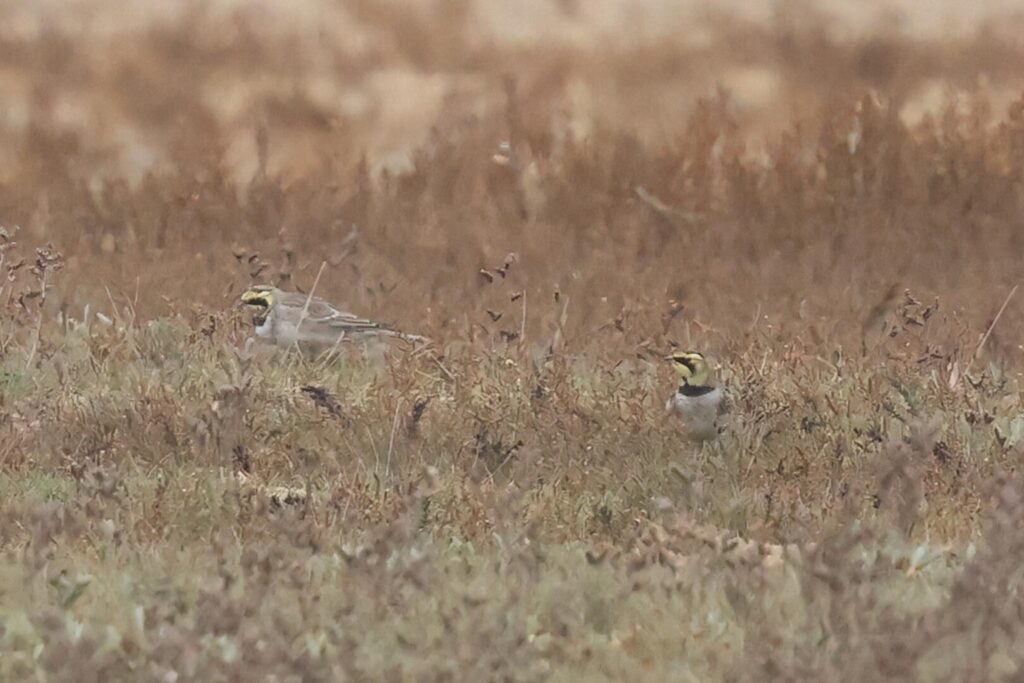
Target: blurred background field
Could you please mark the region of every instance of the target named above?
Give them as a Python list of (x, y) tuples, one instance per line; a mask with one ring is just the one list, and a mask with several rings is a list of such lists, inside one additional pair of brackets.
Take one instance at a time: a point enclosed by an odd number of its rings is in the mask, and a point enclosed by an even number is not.
[[(1021, 594), (1021, 355), (1024, 228), (1024, 14), (1016, 2), (670, 2), (498, 0), (117, 3), (0, 1), (0, 592), (0, 670), (6, 680), (920, 680), (1013, 680), (1024, 661)], [(235, 301), (254, 281), (309, 291), (436, 340), (430, 349), (355, 350), (335, 360), (245, 349), (250, 321)], [(722, 439), (702, 447), (687, 442), (661, 411), (675, 383), (660, 357), (678, 346), (707, 351), (732, 404)]]

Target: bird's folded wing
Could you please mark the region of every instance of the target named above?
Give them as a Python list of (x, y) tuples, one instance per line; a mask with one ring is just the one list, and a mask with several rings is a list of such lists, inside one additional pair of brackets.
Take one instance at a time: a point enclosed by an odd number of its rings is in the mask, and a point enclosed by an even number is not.
[(334, 311), (333, 315), (324, 320), (329, 326), (341, 329), (354, 330), (374, 330), (387, 329), (387, 327), (381, 323), (360, 317), (350, 313), (339, 311)]
[(336, 309), (325, 301), (318, 298), (314, 298), (309, 301), (309, 305), (306, 311), (305, 319), (312, 323), (320, 324), (340, 330), (376, 330), (387, 329), (387, 326), (369, 319), (363, 318), (348, 312)]

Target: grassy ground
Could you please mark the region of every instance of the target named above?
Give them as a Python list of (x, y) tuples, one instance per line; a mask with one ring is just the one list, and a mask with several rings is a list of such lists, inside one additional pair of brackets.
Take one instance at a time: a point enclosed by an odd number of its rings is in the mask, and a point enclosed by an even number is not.
[[(884, 32), (847, 36), (819, 14), (782, 5), (772, 24), (711, 15), (689, 34), (628, 32), (610, 45), (589, 29), (548, 47), (486, 38), (490, 3), (441, 3), (419, 13), (359, 2), (324, 11), (320, 26), (276, 25), (261, 12), (195, 11), (105, 40), (102, 2), (82, 32), (58, 23), (39, 33), (12, 7), (1, 39), (9, 101), (0, 130), (0, 670), (0, 679), (213, 681), (1015, 680), (1024, 662), (1020, 558), (1024, 556), (1021, 377), (1024, 115), (1019, 41), (993, 24), (943, 39)], [(354, 346), (326, 359), (249, 344), (251, 321), (235, 300), (251, 281), (307, 290), (434, 340), (431, 345)], [(706, 350), (731, 404), (719, 441), (691, 444), (662, 410), (675, 382), (662, 357), (676, 346)], [(567, 2), (559, 21), (588, 27)]]

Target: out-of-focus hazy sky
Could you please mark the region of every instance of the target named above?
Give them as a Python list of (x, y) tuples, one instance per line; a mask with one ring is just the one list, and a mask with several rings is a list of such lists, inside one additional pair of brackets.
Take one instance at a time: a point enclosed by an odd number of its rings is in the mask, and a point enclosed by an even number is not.
[[(490, 28), (497, 39), (515, 42), (557, 38), (571, 41), (609, 35), (647, 38), (682, 29), (693, 17), (711, 11), (727, 13), (754, 21), (769, 21), (786, 6), (811, 7), (838, 20), (838, 26), (855, 34), (895, 28), (931, 37), (969, 31), (990, 17), (1024, 12), (1024, 4), (1019, 0), (822, 0), (818, 2), (766, 0), (506, 0), (478, 0), (472, 4), (479, 26)], [(167, 19), (200, 6), (193, 2), (137, 0), (35, 0), (2, 8), (5, 16), (15, 20), (6, 30), (36, 30), (46, 22), (68, 24), (86, 22), (90, 29), (115, 32), (134, 30), (153, 22)], [(292, 30), (298, 27), (325, 29), (324, 19), (336, 21), (346, 15), (346, 4), (319, 0), (211, 0), (201, 5), (215, 13), (254, 11), (271, 14), (280, 28)], [(422, 0), (407, 3), (411, 9), (436, 4)]]
[(168, 126), (185, 101), (199, 104), (229, 140), (225, 157), (243, 178), (255, 170), (254, 130), (267, 110), (277, 111), (275, 130), (288, 136), (290, 160), (278, 154), (272, 163), (296, 164), (304, 146), (319, 153), (323, 131), (342, 125), (377, 168), (407, 168), (410, 151), (428, 139), (432, 126), (466, 117), (501, 117), (504, 105), (503, 75), (514, 75), (522, 89), (559, 115), (565, 129), (584, 135), (598, 122), (625, 129), (645, 140), (658, 141), (674, 129), (698, 99), (722, 89), (730, 93), (738, 123), (758, 133), (793, 124), (795, 112), (811, 111), (840, 83), (851, 91), (874, 88), (891, 97), (909, 124), (947, 104), (950, 94), (984, 88), (998, 112), (1019, 96), (1022, 76), (1017, 56), (1024, 53), (1024, 0), (714, 0), (207, 0), (38, 0), (31, 2), (0, 0), (0, 42), (16, 46), (13, 58), (0, 65), (0, 163), (5, 132), (17, 135), (44, 110), (54, 127), (76, 133), (90, 149), (116, 152), (122, 165), (140, 172), (166, 156)]

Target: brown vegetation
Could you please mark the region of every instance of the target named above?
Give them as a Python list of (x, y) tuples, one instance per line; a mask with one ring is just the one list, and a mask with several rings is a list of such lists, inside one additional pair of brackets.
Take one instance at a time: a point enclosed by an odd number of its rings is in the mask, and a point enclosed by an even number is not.
[[(1020, 364), (1024, 295), (1016, 294), (1024, 248), (1024, 53), (1007, 20), (942, 40), (885, 30), (847, 36), (809, 7), (784, 4), (770, 23), (721, 15), (606, 41), (596, 29), (539, 46), (496, 32), (482, 2), (354, 3), (320, 8), (316, 29), (250, 8), (190, 10), (143, 27), (104, 28), (110, 10), (36, 25), (10, 7), (0, 8), (0, 79), (9, 96), (0, 129), (0, 567), (0, 671), (4, 680), (997, 680), (1018, 677), (1024, 660), (1019, 558), (1024, 554)], [(436, 340), (425, 352), (400, 343), (317, 359), (245, 346), (250, 324), (235, 299), (253, 281), (309, 291), (321, 270), (316, 294)], [(659, 359), (675, 345), (707, 350), (731, 402), (724, 434), (703, 448), (686, 442), (661, 411), (674, 382)], [(557, 14), (565, 26), (588, 26), (583, 10), (565, 1)]]

